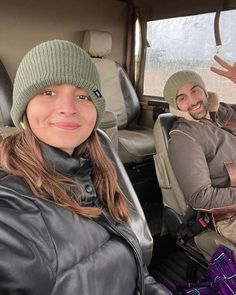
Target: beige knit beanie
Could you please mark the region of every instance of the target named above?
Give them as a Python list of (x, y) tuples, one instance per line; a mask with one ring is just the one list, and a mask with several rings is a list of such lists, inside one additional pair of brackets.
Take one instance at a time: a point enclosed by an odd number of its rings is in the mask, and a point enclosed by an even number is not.
[(164, 91), (163, 92), (165, 100), (170, 104), (173, 108), (178, 109), (176, 103), (176, 95), (179, 88), (188, 83), (193, 83), (199, 86), (205, 91), (206, 95), (208, 95), (205, 85), (200, 75), (195, 72), (191, 71), (179, 71), (175, 73), (167, 80), (167, 81), (164, 87)]
[(18, 127), (27, 105), (31, 98), (33, 97), (43, 89), (48, 86), (58, 84), (71, 84), (83, 88), (87, 90), (96, 108), (97, 116), (96, 127), (98, 127), (103, 115), (105, 107), (105, 101), (100, 92), (100, 85), (98, 73), (95, 65), (87, 53), (74, 43), (63, 40), (51, 40), (38, 45), (29, 51), (22, 60), (17, 71), (13, 88), (13, 103), (11, 111), (11, 116), (15, 125)]

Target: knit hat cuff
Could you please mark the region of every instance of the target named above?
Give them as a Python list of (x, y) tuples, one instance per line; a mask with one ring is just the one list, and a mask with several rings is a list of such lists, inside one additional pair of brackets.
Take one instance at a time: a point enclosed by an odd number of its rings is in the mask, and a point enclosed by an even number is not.
[[(75, 85), (81, 88), (85, 88), (89, 93), (93, 102), (96, 101), (94, 104), (98, 113), (97, 105), (98, 103), (102, 109), (104, 104), (105, 109), (105, 105), (102, 97), (97, 97), (93, 91), (98, 91), (97, 86), (82, 78), (78, 79), (73, 76), (64, 76), (59, 77), (51, 77), (43, 78), (35, 83), (35, 82), (30, 85), (27, 85), (27, 88), (21, 89), (20, 93), (14, 93), (14, 96), (17, 98), (15, 102), (15, 108), (11, 110), (11, 114), (14, 119), (14, 123), (17, 127), (21, 120), (28, 103), (30, 99), (36, 95), (46, 87), (51, 85), (70, 84)], [(96, 125), (100, 125), (99, 124), (101, 120), (100, 118)], [(18, 110), (15, 114), (14, 109)], [(19, 112), (20, 109), (23, 112)], [(99, 102), (100, 99), (100, 104)]]
[(15, 125), (18, 126), (27, 106), (28, 102), (36, 95), (46, 87), (52, 85), (70, 84), (84, 89), (88, 92), (97, 111), (97, 119), (95, 127), (98, 127), (101, 121), (105, 107), (105, 100), (100, 92), (100, 86), (98, 73), (95, 65), (92, 61), (88, 54), (75, 44), (64, 40), (52, 40), (40, 44), (29, 51), (22, 60), (17, 71), (14, 83), (13, 92), (13, 103), (11, 111), (11, 116)]
[(200, 75), (195, 72), (191, 71), (180, 71), (175, 73), (167, 80), (167, 81), (164, 88), (164, 92), (163, 90), (165, 100), (170, 104), (173, 108), (178, 109), (176, 103), (176, 96), (179, 89), (181, 87), (186, 84), (191, 83), (195, 83), (193, 84), (197, 85), (203, 89), (206, 94), (207, 97), (208, 93), (205, 86), (205, 85)]

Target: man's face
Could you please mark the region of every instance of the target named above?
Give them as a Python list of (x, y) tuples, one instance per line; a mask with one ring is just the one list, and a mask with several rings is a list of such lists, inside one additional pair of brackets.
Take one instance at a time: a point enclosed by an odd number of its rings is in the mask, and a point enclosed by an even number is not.
[(199, 86), (193, 83), (187, 83), (189, 84), (185, 84), (178, 89), (176, 97), (176, 102), (178, 109), (182, 111), (187, 112), (195, 119), (198, 120), (206, 117), (208, 113), (208, 108), (209, 104), (206, 95), (205, 91)]

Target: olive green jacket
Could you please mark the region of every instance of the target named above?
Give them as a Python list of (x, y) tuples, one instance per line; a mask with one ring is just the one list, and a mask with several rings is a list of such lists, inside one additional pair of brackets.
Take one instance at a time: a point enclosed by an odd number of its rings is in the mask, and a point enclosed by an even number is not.
[(186, 203), (195, 209), (210, 209), (236, 205), (236, 188), (231, 185), (229, 175), (226, 168), (226, 163), (232, 162), (232, 165), (236, 167), (236, 106), (220, 103), (217, 113), (211, 113), (212, 120), (207, 120), (193, 121), (183, 118), (179, 118), (174, 125), (170, 133), (170, 137), (168, 153), (173, 170), (186, 199)]

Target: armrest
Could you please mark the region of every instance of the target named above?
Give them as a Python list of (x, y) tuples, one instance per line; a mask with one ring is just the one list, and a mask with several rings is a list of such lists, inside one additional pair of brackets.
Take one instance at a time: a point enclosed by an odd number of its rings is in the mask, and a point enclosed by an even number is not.
[(152, 100), (148, 100), (148, 105), (153, 107), (153, 117), (154, 121), (156, 120), (158, 116), (162, 113), (168, 113), (169, 111), (169, 105), (166, 101), (158, 100), (150, 99)]
[(115, 127), (116, 125), (117, 127), (117, 118), (115, 114), (113, 112), (109, 111), (105, 111), (101, 122), (99, 126), (100, 129), (104, 130)]
[(101, 122), (99, 126), (99, 128), (103, 130), (108, 136), (112, 142), (114, 147), (115, 147), (116, 151), (118, 151), (118, 134), (117, 119), (116, 115), (113, 112), (109, 111), (105, 111)]

